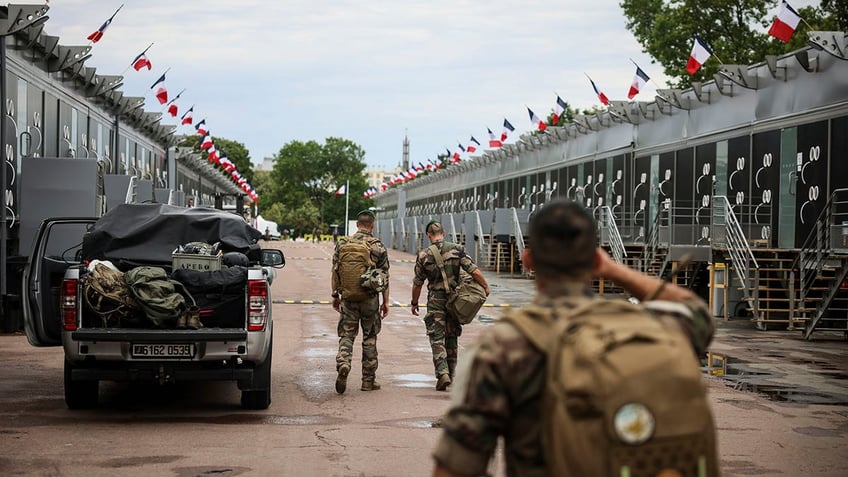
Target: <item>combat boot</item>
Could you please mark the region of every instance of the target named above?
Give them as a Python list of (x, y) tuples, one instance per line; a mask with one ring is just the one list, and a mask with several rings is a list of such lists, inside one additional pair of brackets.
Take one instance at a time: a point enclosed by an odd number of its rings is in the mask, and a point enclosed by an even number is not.
[(381, 389), (381, 385), (372, 379), (370, 380), (363, 380), (361, 388), (362, 391), (375, 391)]
[(175, 327), (179, 329), (184, 329), (186, 328), (187, 320), (186, 313), (184, 312), (179, 315), (177, 319)]
[(451, 378), (449, 374), (445, 373), (440, 375), (437, 383), (435, 388), (439, 391), (445, 391), (452, 382)]
[(337, 378), (335, 382), (335, 389), (338, 394), (343, 394), (346, 389), (346, 383), (348, 375), (350, 371), (350, 365), (346, 363), (339, 365)]

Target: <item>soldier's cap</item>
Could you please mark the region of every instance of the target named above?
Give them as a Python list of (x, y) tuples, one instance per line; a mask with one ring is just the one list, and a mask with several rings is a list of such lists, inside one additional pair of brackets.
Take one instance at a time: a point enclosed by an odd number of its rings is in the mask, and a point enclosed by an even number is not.
[(441, 224), (440, 220), (435, 218), (429, 221), (425, 227), (425, 231), (433, 224), (437, 224), (435, 223)]
[(363, 215), (368, 215), (372, 217), (372, 218), (376, 218), (375, 214), (372, 210), (368, 209), (367, 209), (360, 211), (357, 215), (357, 217)]

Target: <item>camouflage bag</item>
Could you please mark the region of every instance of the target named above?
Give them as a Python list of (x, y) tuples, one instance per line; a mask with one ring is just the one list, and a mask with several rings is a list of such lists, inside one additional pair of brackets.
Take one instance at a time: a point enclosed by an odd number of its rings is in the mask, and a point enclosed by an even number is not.
[(462, 324), (468, 324), (472, 322), (485, 302), (487, 298), (484, 288), (469, 275), (464, 270), (460, 269), (460, 273), (459, 282), (456, 288), (451, 290), (444, 266), (444, 261), (440, 251), (436, 245), (431, 245), (430, 247), (442, 275), (444, 283), (445, 289), (449, 291), (448, 298), (446, 305), (448, 312), (453, 316)]
[(176, 327), (178, 319), (188, 313), (190, 307), (196, 309), (196, 304), (193, 298), (181, 283), (168, 277), (163, 268), (142, 266), (134, 268), (125, 274), (125, 280), (136, 302), (145, 315), (158, 328), (172, 328)]
[(586, 299), (570, 310), (532, 305), (506, 312), (502, 318), (517, 328), (546, 358), (541, 421), (543, 446), (550, 475), (567, 477), (586, 476), (653, 476), (666, 475), (711, 477), (719, 475), (715, 428), (698, 360), (684, 331), (677, 323), (664, 321), (642, 307), (620, 300)]
[(113, 269), (101, 263), (96, 263), (92, 271), (80, 277), (80, 283), (82, 298), (90, 310), (101, 318), (103, 327), (121, 326), (122, 322), (132, 317), (138, 313), (139, 309), (124, 278), (124, 273)]
[[(357, 302), (363, 301), (376, 295), (378, 291), (383, 291), (385, 287), (380, 290), (371, 287), (381, 282), (379, 274), (372, 279), (368, 277), (375, 270), (375, 265), (371, 259), (371, 246), (379, 240), (375, 238), (370, 238), (363, 240), (354, 240), (352, 236), (339, 239), (338, 259), (333, 272), (338, 274), (342, 300)], [(388, 286), (384, 273), (381, 281)]]

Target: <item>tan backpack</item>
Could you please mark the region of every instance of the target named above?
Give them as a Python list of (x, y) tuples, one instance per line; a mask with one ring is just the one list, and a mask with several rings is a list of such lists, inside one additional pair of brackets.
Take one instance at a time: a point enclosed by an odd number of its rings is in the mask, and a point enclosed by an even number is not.
[(503, 318), (512, 324), (536, 347), (546, 353), (546, 377), (542, 400), (542, 434), (549, 474), (557, 477), (608, 476), (654, 476), (661, 475), (711, 477), (719, 475), (714, 424), (698, 362), (689, 340), (679, 326), (662, 321), (641, 307), (624, 301), (595, 299), (586, 301), (571, 309), (531, 306), (507, 312)]
[(367, 275), (375, 266), (371, 258), (371, 246), (379, 240), (372, 237), (361, 240), (356, 240), (351, 236), (340, 239), (338, 258), (334, 272), (338, 274), (342, 299), (346, 301), (355, 302), (363, 301), (376, 295), (376, 291), (363, 287), (363, 275)]

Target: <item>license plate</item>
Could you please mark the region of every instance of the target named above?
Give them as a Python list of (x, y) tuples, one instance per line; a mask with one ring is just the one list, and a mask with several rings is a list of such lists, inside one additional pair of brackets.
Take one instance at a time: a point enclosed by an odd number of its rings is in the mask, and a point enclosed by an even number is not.
[(132, 344), (132, 357), (139, 359), (183, 358), (192, 358), (194, 355), (194, 344)]

